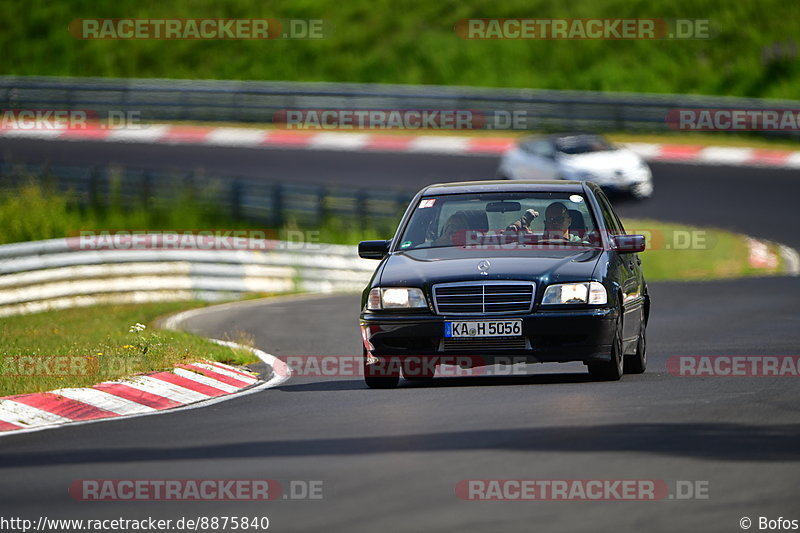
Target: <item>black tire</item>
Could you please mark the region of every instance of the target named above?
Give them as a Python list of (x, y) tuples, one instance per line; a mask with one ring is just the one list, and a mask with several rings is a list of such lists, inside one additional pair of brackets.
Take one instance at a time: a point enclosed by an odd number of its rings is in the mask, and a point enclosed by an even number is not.
[(389, 377), (379, 377), (365, 376), (365, 382), (368, 387), (374, 389), (391, 389), (396, 388), (399, 382), (399, 376)]
[(646, 326), (643, 322), (639, 335), (635, 354), (625, 357), (624, 366), (624, 372), (631, 374), (640, 374), (645, 372), (647, 364), (646, 345)]
[(391, 389), (397, 387), (399, 380), (399, 371), (389, 371), (388, 367), (389, 363), (386, 359), (379, 363), (367, 365), (367, 353), (365, 348), (363, 351), (364, 358), (363, 362), (364, 378), (366, 384), (369, 388), (378, 389)]
[(617, 322), (616, 329), (611, 349), (611, 360), (608, 362), (595, 362), (587, 364), (589, 372), (594, 378), (605, 381), (617, 381), (621, 379), (624, 371), (624, 357), (622, 347), (622, 315), (620, 310), (620, 317)]

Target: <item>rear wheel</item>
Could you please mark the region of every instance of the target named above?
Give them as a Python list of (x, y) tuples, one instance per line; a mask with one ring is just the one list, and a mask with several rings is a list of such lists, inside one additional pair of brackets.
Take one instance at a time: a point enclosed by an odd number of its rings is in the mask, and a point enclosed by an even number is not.
[(589, 373), (594, 377), (601, 380), (610, 381), (616, 381), (620, 379), (623, 373), (624, 359), (622, 344), (622, 315), (620, 311), (620, 318), (618, 319), (612, 344), (610, 353), (611, 359), (609, 362), (593, 362), (588, 364)]
[(382, 358), (377, 362), (367, 364), (369, 356), (365, 347), (363, 353), (364, 357), (363, 361), (364, 379), (366, 384), (369, 388), (382, 389), (388, 389), (395, 388), (399, 382), (399, 368), (395, 369), (390, 359), (386, 358)]

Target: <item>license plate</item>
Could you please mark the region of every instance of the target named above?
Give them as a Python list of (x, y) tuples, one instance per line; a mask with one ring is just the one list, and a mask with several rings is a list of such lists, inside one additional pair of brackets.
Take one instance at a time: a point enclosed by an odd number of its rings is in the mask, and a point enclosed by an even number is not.
[(447, 338), (466, 338), (489, 337), (518, 337), (522, 335), (522, 319), (516, 319), (514, 320), (474, 321), (446, 321), (444, 336)]

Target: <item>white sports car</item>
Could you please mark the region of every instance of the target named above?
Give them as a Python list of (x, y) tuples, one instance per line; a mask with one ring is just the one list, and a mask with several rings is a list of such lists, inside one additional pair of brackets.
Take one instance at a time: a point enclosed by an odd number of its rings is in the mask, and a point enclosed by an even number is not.
[(642, 199), (650, 197), (653, 191), (652, 173), (648, 165), (639, 155), (628, 149), (614, 146), (601, 136), (592, 134), (574, 134), (568, 135), (532, 136), (522, 138), (517, 145), (503, 155), (497, 174), (498, 179), (523, 179), (546, 180), (556, 179), (575, 180), (588, 180), (594, 182), (606, 191), (628, 193), (637, 198)]

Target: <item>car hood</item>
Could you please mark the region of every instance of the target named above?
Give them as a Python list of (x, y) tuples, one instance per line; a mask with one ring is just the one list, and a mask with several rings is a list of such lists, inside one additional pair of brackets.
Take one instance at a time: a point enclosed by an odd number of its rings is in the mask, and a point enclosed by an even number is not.
[[(603, 255), (603, 250), (591, 248), (575, 248), (512, 250), (491, 253), (481, 250), (470, 250), (456, 247), (423, 249), (392, 253), (385, 261), (379, 281), (381, 286), (429, 286), (433, 284), (448, 282), (500, 280), (518, 280), (539, 282), (547, 284), (557, 282), (590, 280), (598, 260)], [(477, 265), (485, 259), (490, 263), (486, 275), (482, 275)]]
[(564, 155), (559, 157), (559, 164), (565, 169), (577, 171), (604, 171), (627, 170), (635, 168), (641, 164), (642, 160), (639, 155), (627, 149), (619, 149), (614, 150), (571, 155)]

